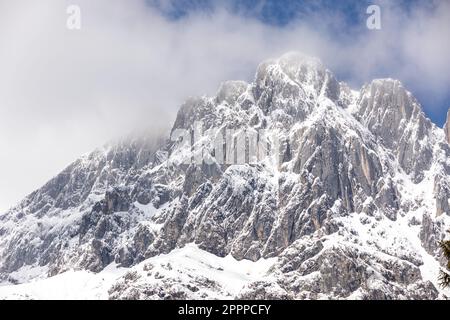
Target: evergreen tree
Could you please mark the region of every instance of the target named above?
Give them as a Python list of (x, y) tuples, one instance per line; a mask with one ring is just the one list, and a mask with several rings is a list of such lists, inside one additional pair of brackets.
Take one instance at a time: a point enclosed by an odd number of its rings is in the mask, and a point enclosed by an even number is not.
[(440, 285), (445, 288), (450, 287), (450, 240), (446, 240), (448, 241), (442, 241), (440, 242), (440, 246), (444, 255), (447, 260), (447, 266), (446, 270), (442, 269), (440, 270), (439, 281)]

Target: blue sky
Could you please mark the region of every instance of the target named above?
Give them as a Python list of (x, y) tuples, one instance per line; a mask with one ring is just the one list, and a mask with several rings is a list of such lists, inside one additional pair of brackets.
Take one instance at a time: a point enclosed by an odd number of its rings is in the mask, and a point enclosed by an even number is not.
[[(443, 10), (438, 6), (443, 1), (400, 0), (391, 2), (385, 1), (351, 0), (347, 1), (307, 0), (250, 0), (242, 1), (234, 0), (224, 1), (202, 0), (174, 0), (170, 1), (148, 0), (149, 5), (156, 8), (169, 20), (181, 20), (196, 14), (213, 14), (218, 7), (223, 8), (236, 15), (261, 22), (266, 25), (281, 29), (288, 29), (294, 24), (304, 22), (309, 23), (315, 28), (322, 30), (323, 34), (332, 35), (335, 41), (352, 44), (355, 38), (367, 37), (369, 42), (374, 33), (366, 28), (366, 8), (371, 4), (378, 4), (382, 9), (382, 22), (386, 10), (392, 16), (394, 10), (399, 11), (404, 24), (415, 24), (414, 18), (418, 11), (422, 15), (432, 15), (439, 10)], [(388, 77), (400, 79), (410, 91), (412, 91), (421, 103), (428, 117), (439, 126), (443, 125), (447, 110), (450, 106), (450, 89), (432, 89), (421, 81), (416, 80), (421, 77), (420, 64), (413, 59), (405, 59), (403, 52), (403, 48), (394, 46), (387, 41), (376, 49), (380, 51), (389, 50), (390, 60), (388, 65), (380, 64), (366, 75), (372, 78)], [(361, 79), (355, 79), (353, 72), (346, 72), (345, 67), (334, 71), (339, 79), (346, 81), (355, 86), (363, 85)], [(383, 33), (387, 35), (393, 31), (387, 28), (377, 31), (376, 37), (383, 37)], [(325, 17), (322, 21), (310, 21), (310, 15)], [(405, 68), (414, 74), (417, 70), (416, 76), (404, 76)], [(401, 68), (393, 68), (392, 64), (401, 65)], [(450, 68), (450, 51), (448, 65)], [(450, 69), (442, 69), (443, 73)], [(327, 60), (321, 57), (327, 65)], [(395, 2), (395, 9), (391, 4)], [(448, 34), (449, 30), (443, 30)]]
[(267, 0), (263, 1), (259, 0), (247, 0), (243, 1), (235, 0), (222, 1), (206, 0), (175, 0), (171, 1), (171, 5), (168, 6), (166, 1), (150, 0), (149, 4), (160, 9), (169, 17), (175, 19), (181, 18), (195, 11), (211, 12), (219, 5), (227, 7), (231, 11), (238, 14), (245, 15), (258, 19), (265, 23), (280, 26), (288, 25), (293, 20), (301, 18), (310, 10), (337, 11), (344, 11), (349, 24), (354, 24), (362, 18), (361, 12), (372, 2), (364, 0), (358, 1), (324, 1), (318, 0), (314, 1), (302, 0)]

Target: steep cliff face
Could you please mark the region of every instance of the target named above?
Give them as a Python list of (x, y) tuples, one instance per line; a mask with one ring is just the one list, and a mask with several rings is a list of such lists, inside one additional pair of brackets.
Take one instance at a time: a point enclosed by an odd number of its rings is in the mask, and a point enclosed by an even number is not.
[(420, 181), (423, 177), (423, 172), (431, 167), (433, 152), (433, 146), (429, 143), (431, 132), (432, 123), (424, 115), (417, 100), (413, 97), (411, 93), (405, 90), (399, 81), (387, 79), (373, 81), (370, 85), (365, 86), (362, 90), (359, 103), (359, 110), (355, 115), (376, 137), (378, 142), (393, 152), (402, 168), (408, 174), (412, 174), (414, 181)]
[[(142, 271), (137, 264), (145, 260), (149, 264), (178, 248), (195, 246), (218, 257), (232, 256), (236, 260), (273, 261), (272, 267), (259, 279), (253, 279), (240, 289), (224, 295), (242, 298), (286, 297), (293, 298), (437, 298), (439, 293), (436, 284), (439, 265), (436, 241), (443, 238), (450, 223), (450, 147), (445, 141), (443, 131), (426, 118), (417, 100), (397, 81), (389, 79), (375, 80), (357, 92), (337, 80), (318, 60), (298, 54), (287, 54), (279, 59), (267, 61), (259, 66), (253, 83), (231, 81), (223, 83), (216, 96), (190, 99), (180, 108), (172, 129), (172, 139), (133, 139), (100, 149), (74, 163), (45, 186), (28, 197), (15, 208), (0, 216), (0, 269), (4, 279), (13, 280), (31, 269), (53, 275), (74, 267), (99, 272), (112, 263)], [(159, 281), (141, 276), (121, 279), (110, 291), (112, 298), (141, 297), (147, 292), (171, 292), (172, 297), (189, 297), (188, 285), (182, 283), (182, 293), (169, 290), (170, 284), (183, 282), (178, 273), (172, 278)], [(200, 277), (201, 287), (214, 280)], [(217, 283), (217, 293), (223, 290)]]

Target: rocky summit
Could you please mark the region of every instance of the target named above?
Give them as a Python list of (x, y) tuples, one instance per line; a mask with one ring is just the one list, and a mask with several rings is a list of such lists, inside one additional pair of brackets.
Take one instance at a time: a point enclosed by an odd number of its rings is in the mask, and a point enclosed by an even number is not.
[[(231, 81), (222, 84), (216, 96), (191, 98), (182, 105), (177, 115), (170, 135), (163, 137), (148, 136), (130, 137), (107, 145), (75, 161), (57, 176), (0, 217), (0, 296), (24, 297), (20, 288), (33, 279), (46, 283), (50, 277), (64, 281), (80, 272), (96, 279), (111, 279), (96, 286), (104, 289), (97, 297), (115, 299), (206, 299), (219, 298), (254, 299), (439, 299), (449, 295), (438, 284), (439, 267), (444, 265), (438, 244), (450, 226), (450, 169), (449, 120), (443, 131), (425, 116), (420, 104), (401, 82), (391, 79), (378, 79), (365, 84), (358, 92), (341, 82), (317, 59), (293, 52), (259, 65), (253, 82)], [(174, 134), (182, 131), (194, 134), (196, 122), (203, 124), (194, 145), (174, 138)], [(262, 151), (265, 156), (250, 160), (251, 132), (262, 145), (273, 145)], [(239, 133), (244, 133), (243, 148), (238, 147)], [(223, 148), (211, 148), (218, 138)], [(230, 131), (232, 138), (222, 140)]]

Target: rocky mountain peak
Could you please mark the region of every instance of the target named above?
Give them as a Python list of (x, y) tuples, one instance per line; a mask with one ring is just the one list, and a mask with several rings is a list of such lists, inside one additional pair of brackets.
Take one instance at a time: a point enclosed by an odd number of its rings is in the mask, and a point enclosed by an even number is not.
[(253, 97), (256, 104), (266, 115), (270, 114), (274, 111), (285, 113), (295, 121), (300, 121), (305, 119), (314, 109), (317, 104), (319, 98), (327, 98), (338, 104), (340, 96), (340, 85), (332, 73), (317, 59), (297, 53), (289, 53), (277, 59), (268, 60), (260, 64), (257, 70), (252, 90)]
[[(0, 281), (34, 268), (53, 275), (72, 268), (99, 272), (112, 263), (127, 267), (152, 264), (153, 259), (190, 246), (219, 258), (229, 255), (238, 260), (265, 261), (274, 259), (270, 271), (242, 291), (231, 296), (252, 299), (269, 292), (275, 297), (388, 299), (397, 298), (436, 298), (439, 294), (433, 272), (438, 266), (438, 240), (442, 239), (449, 216), (450, 181), (446, 169), (446, 144), (433, 143), (436, 136), (442, 140), (442, 132), (425, 117), (418, 103), (399, 81), (388, 79), (373, 80), (358, 93), (336, 79), (318, 59), (291, 53), (262, 63), (258, 68), (254, 82), (228, 81), (223, 83), (215, 96), (188, 99), (180, 109), (172, 129), (192, 129), (196, 121), (201, 121), (205, 128), (232, 129), (232, 139), (226, 140), (226, 131), (216, 156), (227, 154), (229, 162), (221, 165), (182, 161), (195, 158), (195, 146), (178, 144), (169, 137), (162, 140), (126, 140), (95, 152), (78, 160), (15, 208), (0, 217)], [(279, 138), (281, 163), (269, 159), (236, 163), (234, 158), (251, 158), (245, 147), (254, 143), (250, 135), (244, 137), (241, 150), (238, 146), (239, 133), (256, 133), (255, 137), (271, 143), (259, 129)], [(155, 272), (155, 281), (147, 281), (152, 272), (145, 272), (141, 279), (146, 285), (133, 288), (144, 297), (158, 290), (176, 298), (181, 286), (170, 286), (174, 279), (165, 281)], [(110, 289), (111, 297), (127, 298), (134, 279)], [(204, 132), (198, 145), (208, 151), (214, 138)], [(221, 291), (219, 284), (198, 278), (199, 286), (207, 285), (214, 292)], [(270, 143), (261, 143), (262, 155), (267, 155)], [(186, 273), (183, 263), (174, 263), (182, 274)]]
[(428, 143), (431, 141), (432, 122), (425, 116), (420, 104), (410, 92), (406, 90), (400, 81), (391, 79), (377, 79), (366, 85), (361, 90), (357, 108), (355, 110), (354, 116), (375, 135), (381, 144), (387, 148), (393, 151), (402, 167), (408, 174), (412, 173), (415, 181), (418, 181), (423, 178), (423, 172), (429, 168), (432, 155), (432, 144)]
[[(408, 121), (414, 116), (418, 116), (422, 113), (420, 105), (410, 92), (405, 89), (402, 83), (398, 80), (388, 78), (386, 79), (379, 79), (373, 80), (370, 84), (366, 85), (361, 89), (360, 104), (361, 108), (358, 112), (362, 118), (369, 118), (373, 120), (377, 120), (382, 121), (388, 118), (391, 126), (385, 128), (389, 131), (396, 129), (402, 120)], [(373, 124), (368, 123), (370, 127)]]
[(276, 62), (280, 67), (289, 77), (295, 81), (313, 84), (316, 81), (320, 81), (321, 76), (326, 72), (326, 69), (322, 62), (317, 58), (308, 56), (301, 53), (295, 52), (290, 52), (280, 57)]
[(322, 63), (319, 59), (295, 52), (291, 52), (277, 59), (268, 60), (259, 65), (256, 75), (256, 86), (262, 86), (270, 82), (274, 83), (282, 81), (292, 86), (299, 86), (309, 94), (316, 96), (323, 94), (328, 95), (331, 99), (336, 99), (339, 94), (339, 86), (334, 76)]

